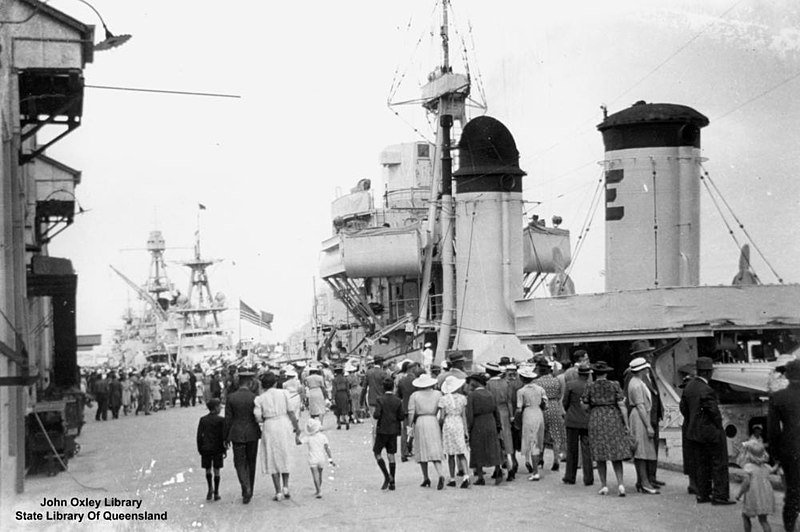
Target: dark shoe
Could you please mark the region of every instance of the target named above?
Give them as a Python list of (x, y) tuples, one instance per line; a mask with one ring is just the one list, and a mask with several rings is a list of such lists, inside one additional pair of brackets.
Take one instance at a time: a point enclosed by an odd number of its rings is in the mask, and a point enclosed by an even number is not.
[(441, 490), (444, 488), (445, 484), (445, 482), (444, 477), (440, 476), (438, 480), (437, 486), (437, 490)]
[(389, 478), (385, 478), (383, 483), (381, 487), (381, 490), (385, 490), (388, 489), (390, 483), (390, 479)]
[(711, 502), (712, 505), (733, 505), (737, 502), (729, 499), (712, 499)]
[(393, 479), (392, 481), (390, 481), (388, 488), (388, 490), (393, 491), (395, 490), (395, 483)]
[(243, 497), (243, 501), (242, 499), (243, 504), (248, 504), (251, 500), (251, 496), (248, 495), (248, 496)]
[(556, 462), (552, 465), (551, 470), (556, 472), (559, 471), (560, 466), (559, 462)]
[(349, 430), (350, 424), (348, 424), (350, 423), (346, 424), (346, 430)]
[(503, 478), (502, 474), (495, 476), (495, 484), (496, 486), (501, 484), (503, 479)]
[(213, 491), (208, 491), (206, 498), (207, 501), (211, 501), (213, 497)]
[(707, 503), (711, 502), (711, 498), (709, 497), (697, 497), (695, 501), (699, 504)]
[(431, 486), (431, 482), (430, 479), (424, 479), (420, 486), (421, 487), (426, 488), (424, 487), (429, 487)]
[(569, 480), (565, 478), (562, 478), (562, 481), (564, 484), (573, 485), (576, 483), (574, 480)]
[(485, 479), (482, 477), (478, 478), (474, 483), (476, 485), (481, 486), (485, 485)]
[(584, 486), (593, 486), (594, 484), (594, 482), (587, 482), (589, 483), (584, 482)]
[(513, 470), (509, 471), (506, 480), (507, 482), (513, 481), (515, 478), (515, 472)]
[(469, 488), (470, 482), (468, 478), (466, 478), (461, 482), (460, 487), (461, 489), (465, 489)]
[(456, 481), (454, 480), (448, 481), (446, 485), (449, 487), (456, 487)]
[(651, 485), (657, 488), (658, 488), (662, 487), (666, 485), (664, 482), (656, 480), (653, 480), (649, 483), (651, 483)]
[(401, 462), (406, 462), (408, 461), (408, 457), (406, 456), (401, 456)]
[(341, 429), (341, 425), (339, 424), (337, 424), (337, 430), (340, 430)]
[(213, 499), (215, 501), (217, 501), (221, 500), (221, 496), (217, 493), (215, 493)]

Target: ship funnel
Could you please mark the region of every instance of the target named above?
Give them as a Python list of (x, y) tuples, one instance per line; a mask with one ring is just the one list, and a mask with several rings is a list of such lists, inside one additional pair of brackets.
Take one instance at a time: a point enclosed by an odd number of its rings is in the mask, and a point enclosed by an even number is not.
[(472, 120), (464, 126), (459, 144), (459, 169), (453, 174), (456, 182), (455, 209), (456, 255), (456, 306), (459, 319), (454, 348), (472, 353), (473, 363), (483, 363), (496, 360), (501, 356), (520, 359), (527, 359), (531, 354), (513, 334), (515, 327), (513, 302), (522, 296), (523, 265), (522, 234), (523, 207), (522, 194), (522, 177), (526, 173), (519, 168), (519, 154), (513, 137), (505, 125), (492, 117), (482, 116)]
[(512, 135), (505, 125), (490, 116), (482, 116), (469, 121), (464, 128), (458, 146), (459, 150), (459, 170), (454, 173), (454, 177), (491, 176), (503, 175), (518, 176), (527, 175), (519, 166), (519, 153)]

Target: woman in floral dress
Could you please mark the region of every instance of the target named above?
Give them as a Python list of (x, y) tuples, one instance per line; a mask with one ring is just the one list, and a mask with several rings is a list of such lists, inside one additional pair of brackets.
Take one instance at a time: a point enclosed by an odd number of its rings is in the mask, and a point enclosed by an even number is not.
[(552, 471), (558, 471), (562, 453), (565, 448), (566, 436), (566, 431), (564, 417), (565, 413), (562, 405), (563, 387), (561, 381), (552, 375), (552, 369), (547, 359), (542, 359), (537, 363), (536, 370), (539, 376), (534, 382), (543, 388), (547, 395), (548, 407), (544, 412), (544, 443), (552, 445), (553, 459)]
[(462, 478), (460, 486), (466, 489), (469, 485), (468, 465), (466, 457), (467, 448), (466, 437), (466, 408), (467, 398), (459, 391), (466, 381), (450, 374), (444, 381), (441, 387), (443, 395), (439, 402), (440, 412), (443, 416), (442, 437), (444, 454), (448, 457), (450, 479), (447, 485), (451, 487), (456, 487), (455, 472), (456, 462), (458, 462), (458, 476)]
[(601, 361), (591, 367), (597, 379), (586, 387), (581, 400), (589, 409), (589, 419), (588, 428), (590, 445), (593, 458), (596, 462), (599, 477), (602, 485), (599, 494), (605, 495), (609, 492), (606, 483), (607, 461), (611, 461), (618, 483), (618, 496), (625, 497), (625, 491), (623, 480), (623, 461), (631, 457), (630, 447), (627, 441), (628, 423), (624, 394), (618, 383), (607, 379), (607, 374), (614, 369)]

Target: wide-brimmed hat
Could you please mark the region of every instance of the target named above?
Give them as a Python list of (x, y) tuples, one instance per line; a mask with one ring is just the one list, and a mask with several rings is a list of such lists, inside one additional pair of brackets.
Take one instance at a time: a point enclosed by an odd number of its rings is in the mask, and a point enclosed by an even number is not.
[(451, 362), (461, 361), (465, 360), (465, 355), (461, 352), (455, 352), (448, 355), (448, 360)]
[(487, 372), (498, 373), (498, 374), (502, 372), (503, 370), (497, 363), (489, 362), (488, 362), (484, 364), (484, 368)]
[(487, 384), (488, 380), (487, 376), (482, 373), (474, 373), (467, 376), (467, 381), (471, 381), (478, 382), (480, 386), (484, 386)]
[(297, 377), (298, 374), (297, 373), (295, 369), (291, 367), (290, 367), (286, 369), (284, 374), (288, 377)]
[(432, 377), (426, 373), (424, 373), (412, 381), (412, 385), (417, 388), (423, 389), (428, 388), (437, 384), (437, 380)]
[(713, 370), (713, 360), (709, 357), (698, 357), (696, 363), (696, 367), (697, 371), (708, 371)]
[(518, 375), (524, 378), (533, 379), (538, 376), (534, 370), (532, 366), (526, 365), (528, 366), (523, 366), (518, 369)]
[(610, 366), (604, 361), (599, 361), (591, 367), (594, 373), (601, 374), (606, 374), (613, 371), (615, 369)]
[(518, 369), (517, 365), (513, 363), (510, 363), (505, 366), (505, 370), (508, 371), (515, 371)]
[(315, 434), (321, 429), (321, 424), (319, 420), (315, 418), (310, 418), (306, 424), (306, 430), (309, 435)]
[(655, 350), (648, 340), (634, 340), (631, 344), (629, 354), (634, 355), (647, 352), (651, 352)]
[(466, 381), (466, 379), (459, 378), (454, 375), (450, 375), (446, 377), (441, 386), (442, 393), (447, 394), (454, 392), (463, 386)]
[(642, 357), (636, 357), (629, 363), (629, 367), (632, 372), (638, 372), (651, 367), (649, 363)]
[(357, 370), (356, 366), (348, 363), (344, 365), (344, 368), (345, 372), (353, 372)]

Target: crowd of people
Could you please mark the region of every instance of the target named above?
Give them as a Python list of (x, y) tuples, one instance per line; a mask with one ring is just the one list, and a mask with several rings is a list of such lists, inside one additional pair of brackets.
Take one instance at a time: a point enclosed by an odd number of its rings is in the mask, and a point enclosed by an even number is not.
[[(599, 479), (598, 495), (627, 496), (622, 462), (632, 460), (636, 477), (634, 487), (639, 494), (658, 495), (663, 484), (658, 478), (659, 426), (664, 414), (652, 364), (653, 346), (645, 340), (631, 342), (626, 368), (614, 368), (602, 360), (591, 362), (585, 349), (575, 350), (564, 366), (543, 353), (520, 363), (505, 357), (468, 370), (463, 354), (455, 351), (441, 367), (406, 359), (396, 364), (376, 356), (367, 368), (323, 362), (241, 368), (234, 365), (211, 371), (183, 368), (88, 375), (86, 387), (98, 403), (97, 420), (105, 419), (108, 408), (117, 419), (119, 412), (148, 414), (161, 408), (205, 403), (209, 412), (198, 424), (197, 444), (208, 485), (207, 500), (219, 500), (219, 471), (230, 448), (244, 504), (252, 499), (259, 454), (263, 471), (271, 476), (276, 502), (288, 498), (292, 448), (305, 443), (316, 497), (322, 497), (322, 469), (333, 461), (330, 444), (321, 427), (327, 412), (333, 411), (337, 430), (372, 419), (372, 452), (382, 475), (381, 489), (395, 491), (397, 461), (414, 460), (420, 467), (422, 488), (486, 486), (487, 472), (495, 485), (516, 480), (522, 465), (532, 483), (545, 479), (545, 449), (552, 449), (550, 472), (563, 470), (562, 483), (576, 485), (579, 470), (583, 485), (592, 486)], [(770, 476), (781, 473), (787, 485), (783, 515), (785, 530), (794, 530), (800, 505), (800, 361), (784, 356), (770, 380), (769, 431), (755, 425), (751, 439), (744, 444), (740, 462), (745, 479), (736, 498), (744, 500), (742, 513), (745, 530), (751, 530), (751, 519), (756, 517), (764, 530), (769, 530), (768, 516), (775, 511)], [(714, 364), (708, 357), (698, 357), (693, 374), (684, 378), (681, 402), (684, 473), (689, 477), (687, 490), (699, 504), (735, 505), (730, 492), (727, 445), (717, 394), (710, 384)], [(307, 412), (308, 422), (301, 425), (301, 412)], [(614, 483), (609, 480), (608, 462), (614, 474)]]

